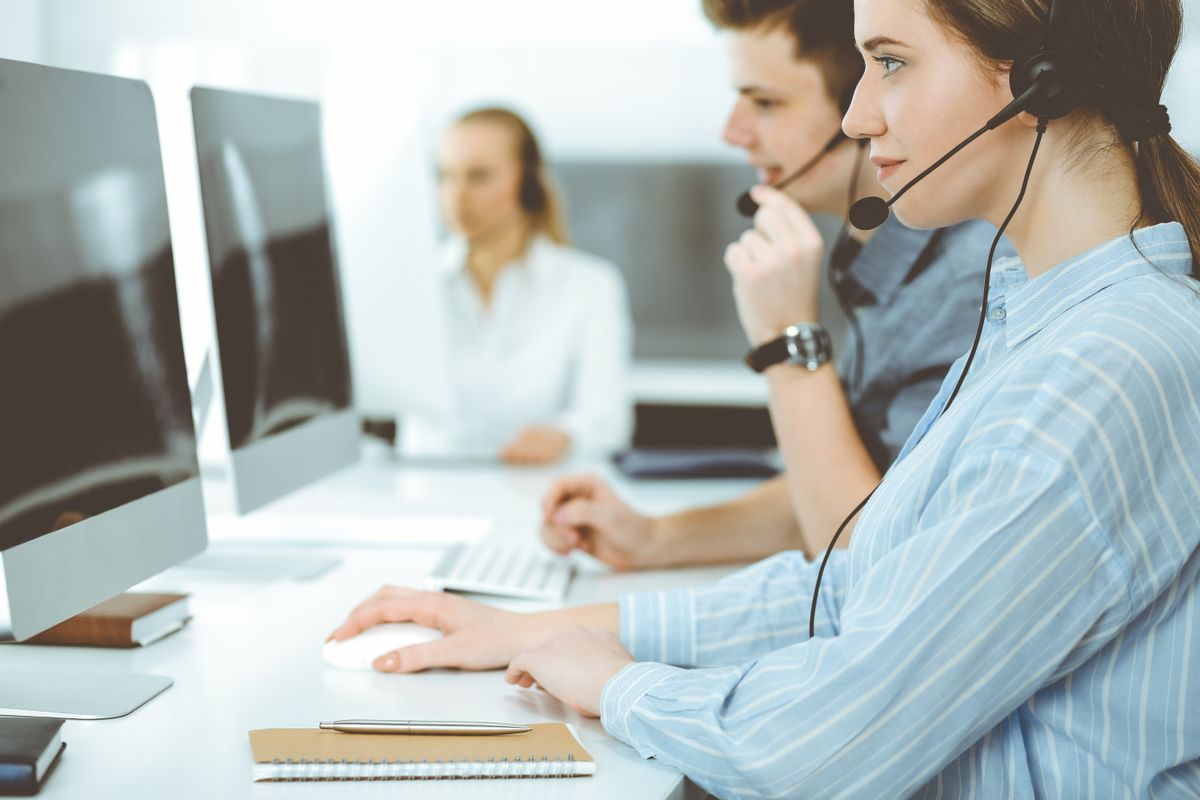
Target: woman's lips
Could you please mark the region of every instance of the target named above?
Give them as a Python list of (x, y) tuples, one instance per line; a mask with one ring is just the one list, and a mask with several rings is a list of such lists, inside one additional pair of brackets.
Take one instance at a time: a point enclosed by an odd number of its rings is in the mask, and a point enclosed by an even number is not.
[(906, 161), (900, 160), (877, 157), (872, 157), (871, 162), (878, 168), (877, 175), (877, 182), (882, 183), (895, 174), (898, 170)]

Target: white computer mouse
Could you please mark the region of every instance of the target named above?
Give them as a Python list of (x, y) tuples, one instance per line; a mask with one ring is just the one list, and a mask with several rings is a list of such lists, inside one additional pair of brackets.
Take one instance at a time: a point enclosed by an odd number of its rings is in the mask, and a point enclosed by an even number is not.
[(326, 663), (335, 668), (351, 670), (369, 670), (376, 658), (399, 648), (440, 638), (442, 634), (439, 630), (410, 623), (383, 623), (370, 628), (355, 637), (342, 641), (331, 641), (326, 643), (323, 650), (323, 657)]

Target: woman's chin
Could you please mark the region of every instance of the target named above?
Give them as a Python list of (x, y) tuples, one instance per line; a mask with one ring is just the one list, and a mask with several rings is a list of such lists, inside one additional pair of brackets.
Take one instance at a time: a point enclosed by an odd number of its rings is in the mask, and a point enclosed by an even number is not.
[(944, 207), (939, 207), (939, 204), (910, 202), (909, 198), (902, 198), (900, 202), (893, 206), (892, 211), (900, 222), (908, 228), (921, 230), (945, 228), (965, 221), (971, 217), (959, 211)]

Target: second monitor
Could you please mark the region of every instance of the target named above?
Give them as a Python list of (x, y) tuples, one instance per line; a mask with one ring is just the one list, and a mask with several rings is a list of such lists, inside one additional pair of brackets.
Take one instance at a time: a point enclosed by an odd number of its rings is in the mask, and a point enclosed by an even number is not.
[(350, 365), (324, 172), (320, 107), (317, 103), (197, 87), (191, 96), (229, 441), (238, 511), (248, 512), (357, 460), (358, 422), (352, 403)]

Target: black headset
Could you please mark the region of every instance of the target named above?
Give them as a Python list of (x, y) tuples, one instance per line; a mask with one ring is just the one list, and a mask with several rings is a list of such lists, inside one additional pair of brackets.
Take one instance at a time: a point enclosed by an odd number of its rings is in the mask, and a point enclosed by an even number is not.
[(1076, 57), (1069, 52), (1068, 29), (1072, 9), (1070, 0), (1051, 0), (1045, 33), (1018, 52), (1010, 74), (1010, 85), (1015, 102), (1036, 86), (1038, 90), (1031, 95), (1019, 110), (1050, 120), (1067, 116), (1081, 105), (1088, 88), (1087, 76)]
[[(1073, 7), (1072, 0), (1051, 0), (1045, 31), (1021, 50), (1014, 59), (1009, 81), (1014, 100), (971, 136), (906, 185), (887, 202), (878, 197), (869, 197), (859, 201), (851, 209), (849, 221), (861, 230), (872, 230), (887, 221), (891, 207), (905, 193), (978, 138), (1024, 112), (1033, 114), (1038, 118), (1037, 137), (1025, 173), (1019, 196), (993, 241), (987, 263), (983, 300), (975, 339), (957, 383), (939, 415), (939, 419), (951, 408), (964, 384), (979, 347), (986, 320), (991, 273), (996, 250), (1005, 231), (1023, 201), (1041, 142), (1050, 120), (1065, 117), (1082, 105), (1088, 89), (1088, 79), (1078, 60), (1070, 52), (1067, 33)], [(836, 543), (849, 524), (867, 504), (878, 489), (878, 485), (850, 514), (841, 524), (826, 550), (815, 581), (810, 611), (809, 636), (815, 638), (816, 611), (823, 574)]]
[(520, 156), (522, 173), (518, 196), (522, 209), (529, 214), (536, 215), (544, 212), (550, 202), (544, 182), (543, 169), (543, 158), (537, 140), (530, 137), (521, 149)]

